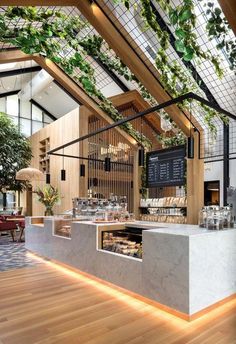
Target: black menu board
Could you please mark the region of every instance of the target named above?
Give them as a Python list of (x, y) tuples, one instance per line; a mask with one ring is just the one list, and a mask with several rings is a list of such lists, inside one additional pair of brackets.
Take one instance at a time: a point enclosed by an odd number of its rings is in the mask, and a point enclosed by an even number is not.
[(183, 146), (179, 146), (147, 153), (147, 187), (153, 187), (176, 186), (180, 186), (185, 184), (185, 178), (186, 162), (185, 158), (186, 154), (186, 147), (184, 144)]

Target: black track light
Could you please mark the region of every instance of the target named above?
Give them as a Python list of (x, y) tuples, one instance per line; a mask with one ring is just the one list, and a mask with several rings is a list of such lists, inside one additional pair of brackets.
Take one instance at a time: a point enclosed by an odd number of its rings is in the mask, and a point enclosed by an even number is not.
[(46, 184), (50, 184), (50, 175), (48, 172), (46, 175)]
[(85, 164), (81, 163), (83, 164), (80, 164), (80, 177), (85, 177)]
[(143, 167), (144, 166), (145, 156), (145, 151), (143, 147), (142, 146), (139, 150), (138, 162), (139, 166)]
[(105, 172), (110, 172), (111, 170), (111, 159), (108, 157), (105, 158), (104, 168)]
[(191, 135), (189, 138), (188, 136), (187, 143), (187, 158), (189, 159), (193, 159), (194, 157), (194, 139)]
[(67, 170), (63, 169), (61, 171), (61, 181), (65, 181), (66, 179), (66, 171)]

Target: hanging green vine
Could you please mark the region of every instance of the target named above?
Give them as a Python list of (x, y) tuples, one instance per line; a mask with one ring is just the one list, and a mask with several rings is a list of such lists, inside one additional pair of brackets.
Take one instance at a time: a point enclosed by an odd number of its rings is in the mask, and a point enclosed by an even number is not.
[[(156, 58), (155, 63), (157, 68), (160, 73), (160, 81), (165, 88), (172, 97), (176, 97), (189, 92), (199, 92), (200, 90), (199, 86), (192, 76), (191, 71), (184, 70), (179, 63), (170, 61), (167, 52), (169, 45), (169, 34), (159, 26), (149, 0), (139, 0), (139, 3), (135, 7), (139, 9), (138, 5), (141, 6), (141, 15), (146, 25), (146, 29), (150, 29), (155, 32), (158, 41), (160, 46), (156, 53)], [(203, 52), (197, 43), (197, 38), (194, 32), (196, 24), (196, 17), (194, 13), (194, 0), (183, 0), (182, 4), (173, 8), (170, 1), (156, 0), (164, 12), (167, 13), (169, 19), (175, 30), (176, 39), (175, 44), (177, 51), (183, 54), (183, 60), (190, 61), (194, 59), (210, 61), (214, 66), (216, 72), (219, 77), (222, 77), (223, 73), (222, 68), (221, 70), (218, 57), (212, 55), (210, 51)], [(204, 120), (213, 134), (216, 135), (217, 131), (216, 127), (214, 124), (214, 119), (219, 118), (228, 124), (228, 119), (224, 116), (204, 105), (200, 104), (201, 109), (203, 110)], [(130, 9), (130, 0), (112, 0), (116, 3), (123, 2), (127, 9)], [(186, 101), (178, 106), (183, 110), (189, 109), (190, 101)]]
[[(138, 87), (139, 91), (143, 98), (153, 106), (157, 104), (156, 100), (152, 96), (139, 80), (137, 78), (129, 69), (126, 65), (123, 64), (119, 57), (112, 55), (108, 46), (104, 40), (99, 36), (95, 35), (91, 35), (80, 41), (79, 43), (84, 49), (88, 55), (100, 61), (110, 70), (117, 73), (119, 75), (124, 77), (127, 81), (136, 83)], [(159, 115), (171, 123), (172, 128), (178, 131), (177, 133), (182, 132), (176, 125), (164, 109), (160, 111)], [(175, 135), (173, 133), (173, 138)]]
[(173, 136), (166, 136), (165, 134), (161, 134), (157, 136), (157, 138), (160, 142), (162, 144), (163, 148), (168, 148), (172, 147), (186, 144), (186, 137), (182, 132), (178, 132)]
[[(196, 57), (210, 61), (214, 65), (216, 73), (221, 78), (223, 74), (223, 71), (220, 67), (220, 62), (218, 57), (212, 55), (210, 51), (204, 52), (197, 43), (197, 38), (194, 30), (196, 27), (196, 16), (194, 12), (194, 0), (183, 0), (180, 5), (173, 7), (170, 1), (156, 0), (156, 1), (167, 15), (175, 30), (176, 39), (175, 44), (177, 51), (183, 54), (183, 59), (186, 61), (190, 61)], [(164, 51), (164, 53), (169, 46), (169, 33), (161, 28), (157, 21), (151, 5), (150, 0), (140, 0), (141, 8), (141, 14), (147, 25), (147, 28), (151, 28), (157, 35), (159, 43)], [(130, 9), (130, 0), (112, 0), (116, 3), (123, 2), (127, 9)], [(167, 56), (161, 52), (160, 59), (167, 57)]]
[[(115, 108), (112, 104), (102, 93), (96, 86), (95, 71), (86, 59), (88, 56), (85, 51), (79, 44), (79, 40), (76, 35), (89, 24), (83, 20), (78, 16), (68, 16), (61, 12), (43, 8), (39, 10), (35, 7), (9, 7), (4, 14), (0, 14), (0, 41), (12, 44), (20, 49), (27, 54), (40, 54), (48, 58), (59, 65), (65, 72), (82, 85), (86, 93), (96, 101), (101, 109), (105, 111), (114, 121), (124, 118)], [(124, 123), (121, 127), (138, 142), (147, 147), (151, 146), (150, 140), (133, 128), (130, 123)], [(17, 24), (20, 18), (26, 22), (22, 27), (18, 28)], [(67, 48), (71, 48), (67, 56), (63, 53)], [(8, 25), (11, 20), (11, 24), (15, 21), (16, 26)]]
[(236, 39), (233, 37), (231, 28), (222, 11), (215, 3), (209, 1), (205, 4), (206, 8), (206, 12), (207, 20), (206, 30), (210, 39), (215, 39), (219, 42), (215, 47), (220, 50), (224, 49), (230, 63), (230, 68), (236, 72)]

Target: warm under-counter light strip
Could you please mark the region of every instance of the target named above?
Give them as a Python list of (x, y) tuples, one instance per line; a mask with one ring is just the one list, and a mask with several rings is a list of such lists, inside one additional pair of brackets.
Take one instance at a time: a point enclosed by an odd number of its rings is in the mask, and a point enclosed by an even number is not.
[[(207, 310), (203, 310), (200, 315), (192, 318), (182, 317), (180, 313), (174, 310), (172, 311), (166, 307), (150, 300), (151, 304), (147, 303), (145, 298), (139, 297), (139, 295), (132, 293), (107, 282), (99, 279), (93, 276), (75, 269), (63, 266), (60, 262), (55, 262), (47, 260), (29, 251), (27, 255), (32, 258), (44, 263), (50, 267), (59, 271), (70, 277), (74, 278), (95, 288), (108, 295), (117, 299), (117, 301), (124, 303), (135, 310), (143, 314), (146, 313), (153, 316), (153, 318), (157, 317), (169, 322), (174, 327), (188, 328), (196, 324), (200, 324), (203, 322), (207, 322), (211, 323), (214, 319), (232, 308), (236, 306), (236, 297), (234, 296), (226, 301), (223, 301), (219, 303), (218, 307)], [(191, 322), (185, 320), (195, 320)]]
[(35, 254), (31, 252), (26, 253), (30, 258), (35, 259), (39, 261), (44, 263), (50, 267), (70, 277), (74, 278), (91, 286), (110, 296), (115, 298), (119, 301), (125, 303), (132, 308), (137, 311), (148, 313), (152, 312), (153, 316), (162, 316), (163, 320), (167, 320), (179, 325), (187, 322), (180, 318), (166, 312), (158, 308), (130, 295), (128, 291), (125, 294), (125, 290), (115, 286), (110, 286), (108, 282), (104, 281), (101, 281), (97, 278), (87, 274), (79, 271), (74, 271), (62, 265), (58, 263), (52, 261), (46, 260)]

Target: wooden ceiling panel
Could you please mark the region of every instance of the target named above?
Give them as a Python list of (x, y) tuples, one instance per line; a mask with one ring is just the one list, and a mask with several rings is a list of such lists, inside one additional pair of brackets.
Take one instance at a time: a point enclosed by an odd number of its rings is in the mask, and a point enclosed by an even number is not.
[(235, 36), (236, 34), (236, 0), (219, 0), (219, 2), (229, 23), (231, 27), (234, 32)]

